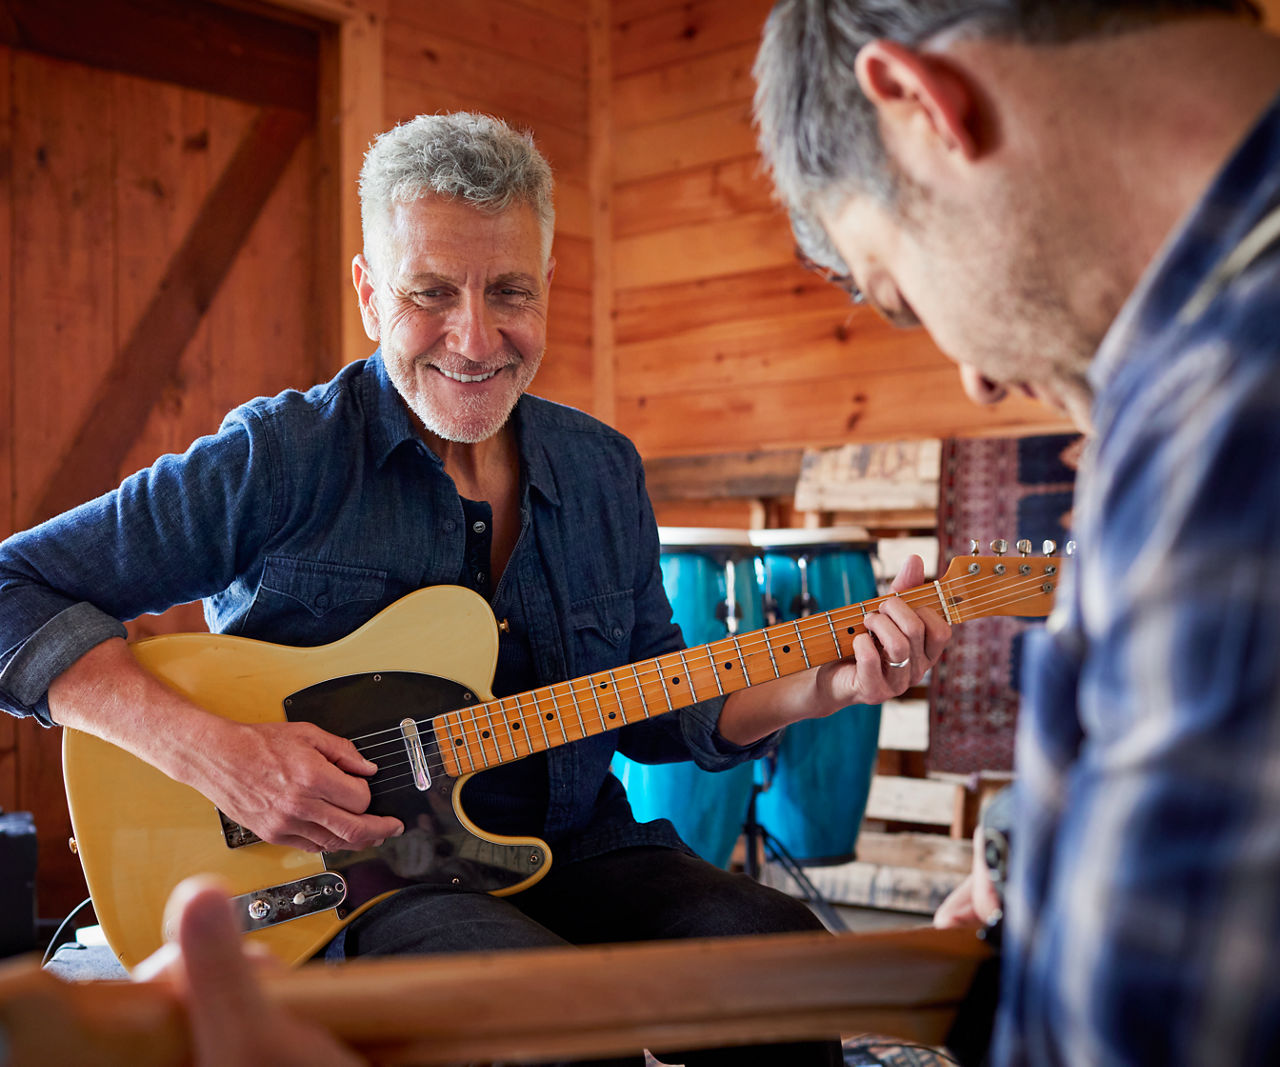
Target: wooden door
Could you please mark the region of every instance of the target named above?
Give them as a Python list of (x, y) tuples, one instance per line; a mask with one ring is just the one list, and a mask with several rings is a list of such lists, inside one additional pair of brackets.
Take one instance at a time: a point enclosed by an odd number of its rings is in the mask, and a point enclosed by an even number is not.
[[(0, 50), (0, 242), (0, 537), (105, 490), (164, 451), (181, 451), (195, 436), (214, 431), (226, 409), (245, 399), (319, 381), (338, 366), (338, 340), (315, 307), (320, 218), (314, 121), (318, 32), (294, 25), (276, 29), (237, 10), (224, 19), (201, 3), (130, 0), (14, 0), (19, 26)], [(60, 917), (86, 895), (77, 862), (67, 848), (70, 829), (61, 782), (60, 733), (0, 717), (0, 808), (33, 811), (39, 834), (38, 913), (43, 917)], [(197, 604), (131, 623), (133, 635), (205, 628)], [(100, 57), (98, 37), (127, 36), (132, 45)], [(72, 16), (77, 8), (94, 24), (77, 43)], [(41, 37), (44, 17), (58, 17), (56, 45)], [(288, 60), (281, 64), (262, 57), (282, 40)], [(104, 68), (122, 55), (142, 72)], [(250, 63), (236, 70), (237, 53)]]

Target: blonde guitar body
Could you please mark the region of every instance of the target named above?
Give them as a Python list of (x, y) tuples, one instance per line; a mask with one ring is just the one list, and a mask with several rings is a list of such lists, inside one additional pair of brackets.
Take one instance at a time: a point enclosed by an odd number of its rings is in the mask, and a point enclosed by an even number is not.
[[(64, 769), (75, 840), (99, 922), (116, 955), (130, 969), (164, 942), (160, 919), (172, 888), (191, 873), (216, 872), (236, 896), (325, 874), (327, 857), (258, 841), (231, 848), (216, 808), (209, 800), (111, 744), (76, 730), (64, 731)], [(147, 639), (132, 646), (139, 661), (167, 684), (218, 715), (245, 723), (286, 720), (285, 701), (297, 692), (326, 679), (406, 672), (445, 679), (477, 700), (487, 700), (497, 656), (497, 629), (484, 599), (463, 588), (442, 585), (421, 590), (401, 599), (348, 637), (323, 647), (297, 648), (223, 635), (181, 634)], [(292, 963), (310, 957), (358, 913), (387, 894), (389, 888), (344, 910), (326, 909), (247, 933), (281, 958)], [(518, 847), (525, 876), (487, 890), (510, 893), (535, 881), (549, 865), (542, 842), (483, 836), (462, 814), (456, 796), (464, 778), (439, 780), (433, 788), (445, 790), (435, 802), (451, 801), (460, 823), (477, 835), (477, 844)], [(348, 868), (357, 857), (347, 852), (331, 867)], [(439, 880), (453, 883), (446, 864)], [(393, 726), (400, 714), (391, 708)]]

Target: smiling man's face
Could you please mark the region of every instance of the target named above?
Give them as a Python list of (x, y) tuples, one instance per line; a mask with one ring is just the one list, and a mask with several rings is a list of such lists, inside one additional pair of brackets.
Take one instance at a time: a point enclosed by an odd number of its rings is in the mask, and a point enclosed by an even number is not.
[(543, 258), (541, 230), (533, 208), (520, 203), (498, 213), (488, 213), (460, 201), (426, 195), (412, 202), (394, 202), (380, 231), (364, 286), (357, 282), (366, 329), (380, 343), (388, 373), (403, 399), (429, 432), (450, 442), (476, 443), (497, 434), (537, 372), (545, 348), (547, 303), (554, 262)]

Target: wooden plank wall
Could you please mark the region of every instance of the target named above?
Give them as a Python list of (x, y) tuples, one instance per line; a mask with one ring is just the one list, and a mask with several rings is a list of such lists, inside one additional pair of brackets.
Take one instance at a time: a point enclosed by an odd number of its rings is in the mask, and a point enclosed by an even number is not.
[(921, 332), (902, 333), (885, 326), (870, 310), (846, 308), (842, 295), (795, 266), (789, 229), (760, 170), (750, 123), (751, 67), (769, 0), (614, 0), (612, 34), (614, 274), (616, 327), (617, 425), (634, 438), (645, 458), (968, 433), (1023, 432), (1062, 427), (1061, 421), (1029, 401), (1009, 401), (995, 409), (977, 410), (962, 396), (954, 370)]
[[(259, 109), (249, 103), (26, 52), (5, 50), (0, 65), (0, 149), (4, 228), (0, 230), (5, 279), (0, 306), (0, 406), (5, 430), (0, 435), (0, 535), (36, 522), (45, 487), (86, 416), (95, 389), (149, 301), (174, 252)], [(294, 154), (194, 336), (181, 354), (174, 380), (136, 434), (125, 459), (102, 491), (164, 451), (181, 450), (197, 435), (213, 431), (229, 406), (257, 395), (310, 384), (335, 365), (336, 339), (321, 337), (312, 313), (315, 145), (309, 135)], [(0, 805), (35, 812), (40, 846), (39, 910), (42, 916), (60, 916), (85, 895), (78, 864), (65, 845), (70, 832), (63, 796), (58, 734), (4, 719), (0, 729)], [(197, 604), (130, 624), (133, 635), (204, 627)]]
[(450, 0), (389, 0), (385, 33), (385, 96), (388, 126), (421, 113), (465, 109), (498, 115), (517, 127), (531, 130), (557, 176), (557, 222), (553, 253), (557, 261), (550, 306), (548, 350), (534, 390), (543, 396), (589, 410), (592, 406), (591, 306), (592, 294), (592, 225), (588, 193), (587, 65), (588, 59), (588, 5), (577, 0), (470, 0), (462, 5)]

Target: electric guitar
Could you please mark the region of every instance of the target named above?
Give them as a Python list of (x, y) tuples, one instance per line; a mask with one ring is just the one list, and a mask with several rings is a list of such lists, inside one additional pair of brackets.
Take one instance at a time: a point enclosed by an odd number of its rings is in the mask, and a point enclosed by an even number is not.
[[(168, 894), (185, 876), (210, 871), (227, 882), (246, 933), (288, 964), (309, 958), (355, 917), (399, 888), (425, 883), (503, 894), (516, 893), (542, 878), (552, 862), (549, 847), (539, 839), (489, 835), (469, 821), (461, 802), (462, 789), (473, 773), (847, 656), (866, 617), (886, 596), (496, 700), (489, 693), (498, 652), (498, 630), (484, 598), (459, 586), (435, 586), (408, 594), (339, 642), (302, 649), (227, 635), (177, 634), (137, 641), (132, 650), (146, 670), (212, 713), (241, 722), (309, 721), (350, 740), (379, 768), (370, 779), (370, 812), (399, 817), (406, 832), (373, 849), (316, 854), (265, 842), (221, 813), (207, 798), (109, 743), (73, 729), (64, 730), (64, 775), (76, 847), (103, 933), (122, 963), (130, 969), (163, 943), (162, 918)], [(942, 579), (896, 594), (913, 606), (930, 606), (953, 624), (991, 615), (1048, 615), (1063, 561), (1053, 557), (963, 557), (953, 560)]]

